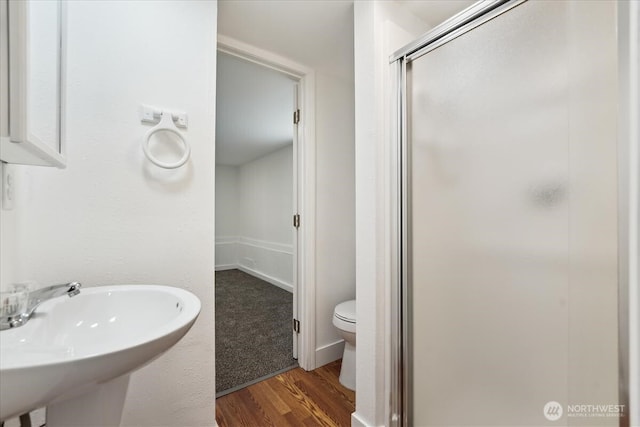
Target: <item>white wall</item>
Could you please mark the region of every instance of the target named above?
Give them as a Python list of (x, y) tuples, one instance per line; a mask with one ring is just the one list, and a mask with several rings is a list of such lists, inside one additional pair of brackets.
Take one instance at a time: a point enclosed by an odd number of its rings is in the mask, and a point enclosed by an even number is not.
[(217, 188), (216, 201), (216, 270), (237, 268), (292, 292), (293, 280), (293, 230), (292, 226), (293, 202), (293, 153), (292, 144), (260, 158), (236, 167), (220, 165), (216, 165)]
[(291, 223), (291, 217), (293, 206), (293, 155), (292, 146), (290, 145), (268, 155), (244, 164), (239, 167), (239, 212), (243, 237), (277, 243), (290, 245), (293, 237)]
[[(16, 211), (2, 213), (2, 283), (32, 279), (44, 285), (77, 279), (87, 286), (111, 283), (151, 283), (175, 285), (193, 291), (203, 303), (200, 317), (186, 337), (173, 349), (131, 377), (122, 426), (215, 426), (214, 302), (212, 262), (214, 258), (214, 151), (216, 36), (216, 1), (138, 1), (116, 2), (78, 1), (68, 3), (67, 147), (68, 167), (64, 170), (23, 166), (15, 167), (18, 187)], [(182, 110), (189, 114), (189, 128), (185, 133), (192, 147), (192, 157), (185, 167), (177, 170), (160, 170), (144, 158), (139, 142), (149, 127), (141, 124), (136, 111), (141, 103)]]
[(239, 213), (241, 222), (238, 246), (238, 263), (241, 268), (288, 290), (292, 290), (293, 276), (293, 231), (291, 219), (293, 212), (293, 150), (291, 145), (239, 167)]
[[(6, 210), (3, 204), (0, 212), (0, 290), (8, 290), (11, 284), (19, 281), (15, 274), (15, 268), (16, 264), (15, 257), (15, 249), (17, 246), (18, 237), (16, 225), (17, 217), (20, 213), (18, 209), (10, 210)], [(0, 163), (0, 171), (6, 168), (9, 171), (15, 171), (15, 166)], [(4, 174), (0, 173), (0, 189), (4, 188)]]
[(216, 233), (215, 240), (216, 251), (215, 252), (215, 264), (216, 270), (220, 270), (237, 268), (238, 260), (238, 252), (237, 243), (239, 232), (239, 200), (238, 167), (216, 164), (215, 169), (216, 182), (215, 207), (216, 211), (215, 226)]
[(239, 205), (238, 194), (239, 190), (238, 181), (238, 168), (234, 166), (220, 165), (216, 165), (216, 195), (215, 199), (216, 203), (216, 215), (215, 222), (216, 236), (226, 237), (229, 236), (236, 236), (238, 232), (239, 222)]
[(389, 291), (391, 270), (387, 262), (391, 245), (389, 231), (391, 202), (390, 195), (390, 148), (387, 143), (390, 137), (390, 92), (389, 55), (428, 30), (430, 27), (394, 2), (373, 1), (369, 2), (354, 2), (355, 40), (355, 84), (356, 183), (356, 285), (358, 322), (356, 411), (352, 417), (353, 426), (376, 426), (385, 425), (389, 403), (385, 388), (385, 369), (389, 363), (388, 356), (385, 352), (387, 332), (385, 328), (385, 319), (389, 317)]
[(354, 84), (352, 80), (325, 73), (321, 71), (316, 74), (316, 133), (317, 139), (316, 162), (317, 174), (316, 241), (316, 366), (320, 366), (342, 357), (343, 346), (342, 341), (332, 321), (334, 308), (338, 303), (355, 298), (355, 174), (354, 119)]

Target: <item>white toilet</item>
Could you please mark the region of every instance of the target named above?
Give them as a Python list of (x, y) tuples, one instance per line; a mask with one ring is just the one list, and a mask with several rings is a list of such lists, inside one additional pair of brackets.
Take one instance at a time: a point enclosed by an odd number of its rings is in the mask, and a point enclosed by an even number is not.
[(334, 310), (333, 321), (334, 326), (338, 329), (345, 342), (344, 352), (342, 360), (341, 370), (339, 379), (340, 383), (349, 389), (355, 390), (356, 386), (356, 367), (355, 363), (356, 347), (356, 300), (350, 300), (341, 303), (336, 306)]

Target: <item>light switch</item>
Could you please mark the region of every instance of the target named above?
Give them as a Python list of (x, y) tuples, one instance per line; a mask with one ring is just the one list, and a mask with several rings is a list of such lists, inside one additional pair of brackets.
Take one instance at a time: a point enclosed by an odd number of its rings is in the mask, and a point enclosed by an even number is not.
[(12, 210), (14, 205), (15, 193), (15, 176), (13, 172), (13, 166), (9, 164), (3, 162), (1, 163), (2, 175), (2, 210)]

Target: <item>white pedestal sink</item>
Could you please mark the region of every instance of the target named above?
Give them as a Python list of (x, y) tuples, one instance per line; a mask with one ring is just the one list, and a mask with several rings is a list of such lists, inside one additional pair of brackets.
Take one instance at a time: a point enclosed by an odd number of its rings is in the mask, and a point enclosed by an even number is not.
[(180, 340), (195, 322), (201, 307), (199, 299), (188, 291), (167, 286), (145, 285), (121, 285), (84, 288), (75, 298), (60, 297), (41, 303), (34, 315), (24, 326), (0, 332), (0, 420), (5, 420), (47, 405), (47, 427), (79, 427), (96, 426), (119, 426), (130, 373), (148, 363), (166, 351)]

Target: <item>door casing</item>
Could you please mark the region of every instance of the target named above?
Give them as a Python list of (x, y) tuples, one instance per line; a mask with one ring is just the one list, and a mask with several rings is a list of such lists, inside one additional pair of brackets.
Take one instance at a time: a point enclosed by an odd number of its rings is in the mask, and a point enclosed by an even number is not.
[(293, 155), (294, 159), (293, 200), (300, 218), (300, 227), (294, 230), (293, 249), (294, 266), (293, 279), (293, 317), (300, 322), (299, 334), (294, 332), (294, 357), (297, 356), (298, 364), (305, 370), (315, 369), (315, 233), (315, 190), (316, 186), (315, 157), (315, 75), (314, 70), (271, 52), (219, 34), (216, 42), (218, 51), (267, 67), (291, 76), (295, 82), (296, 88), (295, 108), (300, 109), (300, 119), (294, 131)]

